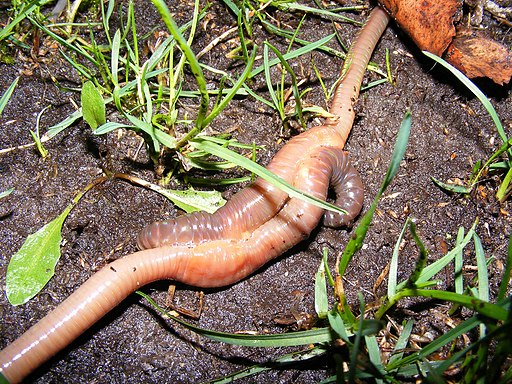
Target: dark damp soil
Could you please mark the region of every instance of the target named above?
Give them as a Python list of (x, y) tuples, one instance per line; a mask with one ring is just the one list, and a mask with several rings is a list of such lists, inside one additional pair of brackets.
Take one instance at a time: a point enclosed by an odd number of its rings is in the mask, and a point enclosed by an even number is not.
[[(386, 283), (376, 284), (390, 259), (395, 242), (407, 217), (416, 218), (418, 232), (429, 250), (429, 260), (435, 260), (453, 246), (459, 226), (468, 229), (476, 219), (486, 255), (495, 259), (489, 264), (491, 295), (497, 294), (511, 228), (510, 202), (499, 204), (494, 198), (500, 177), (487, 176), (477, 191), (468, 196), (449, 195), (432, 183), (431, 176), (441, 180), (467, 180), (476, 161), (488, 158), (502, 143), (484, 107), (448, 73), (432, 65), (394, 25), (389, 26), (372, 58), (383, 70), (387, 48), (395, 84), (383, 84), (364, 93), (358, 103), (357, 118), (346, 148), (365, 182), (367, 209), (385, 174), (400, 123), (407, 110), (412, 112), (413, 126), (408, 148), (399, 172), (383, 198), (364, 245), (348, 268), (344, 281), (350, 304), (357, 309), (359, 292), (371, 303), (384, 294)], [(210, 380), (276, 357), (293, 349), (255, 349), (225, 345), (202, 338), (171, 321), (164, 320), (137, 295), (133, 294), (75, 342), (35, 372), (27, 382), (82, 383), (195, 383)], [(14, 193), (0, 201), (0, 280), (3, 291), (8, 260), (23, 243), (26, 237), (63, 211), (74, 195), (106, 170), (133, 174), (153, 182), (157, 178), (144, 150), (133, 160), (141, 139), (129, 131), (96, 137), (82, 120), (45, 144), (50, 156), (43, 159), (32, 146), (0, 155), (0, 191), (15, 187)], [(134, 251), (137, 231), (154, 220), (171, 218), (181, 213), (161, 196), (125, 182), (112, 180), (89, 192), (73, 210), (64, 225), (62, 255), (54, 277), (39, 295), (25, 305), (13, 308), (2, 294), (0, 300), (0, 347), (4, 347), (64, 299), (106, 262)], [(318, 227), (309, 239), (237, 284), (221, 289), (205, 290), (203, 312), (197, 324), (202, 327), (229, 332), (244, 331), (275, 334), (289, 329), (275, 323), (275, 317), (291, 314), (293, 310), (314, 314), (313, 280), (325, 246), (329, 251), (331, 268), (352, 232)], [(29, 131), (35, 129), (39, 112), (48, 107), (39, 119), (42, 132), (75, 110), (81, 81), (55, 50), (33, 59), (27, 50), (13, 51), (14, 64), (0, 64), (0, 93), (19, 75), (18, 87), (0, 119), (0, 149), (31, 143)], [(264, 145), (257, 161), (264, 165), (295, 130), (283, 130), (277, 115), (262, 104), (249, 98), (234, 101), (212, 126), (218, 131), (230, 130), (239, 141)], [(310, 80), (304, 85), (313, 89), (302, 102), (326, 106), (322, 91), (312, 71), (313, 59), (329, 88), (335, 80), (342, 60), (317, 52), (292, 63), (297, 74)], [(333, 361), (318, 359), (287, 370), (271, 370), (243, 382), (274, 383), (315, 383), (335, 373)], [(390, 315), (399, 322), (406, 314), (416, 320), (416, 331), (434, 338), (450, 328), (445, 320), (447, 308), (403, 302)], [(237, 22), (220, 2), (211, 4), (209, 25), (198, 29), (196, 52)], [(479, 84), (490, 97), (509, 135), (512, 128), (512, 99), (509, 86), (499, 87), (482, 80)], [(226, 43), (213, 48), (201, 61), (217, 68), (240, 72), (226, 56), (230, 46)], [(141, 36), (160, 23), (155, 10), (145, 1), (135, 1)], [(302, 28), (303, 39), (315, 40), (333, 32), (333, 23), (308, 17)], [(406, 278), (418, 253), (408, 237), (400, 257), (400, 278)], [(194, 309), (197, 304), (194, 288), (178, 285), (177, 304)], [(163, 305), (168, 282), (158, 282), (143, 288)], [(496, 38), (509, 46), (512, 42), (509, 31), (485, 17)], [(273, 10), (273, 16), (282, 23), (296, 27), (301, 16)], [(287, 43), (256, 28), (256, 41), (259, 45), (267, 38), (284, 51)], [(341, 40), (348, 46), (357, 29), (351, 25), (339, 24)], [(192, 7), (180, 2), (178, 21), (188, 20)], [(440, 278), (442, 287), (453, 286), (453, 271), (449, 269)], [(468, 283), (474, 280), (477, 271), (469, 268), (463, 272)], [(254, 88), (264, 91), (265, 85), (262, 75), (253, 81)], [(476, 265), (471, 249), (465, 255), (465, 264)], [(227, 196), (243, 186), (234, 186), (223, 190)], [(361, 21), (366, 15), (348, 14)], [(336, 40), (329, 43), (339, 49)]]

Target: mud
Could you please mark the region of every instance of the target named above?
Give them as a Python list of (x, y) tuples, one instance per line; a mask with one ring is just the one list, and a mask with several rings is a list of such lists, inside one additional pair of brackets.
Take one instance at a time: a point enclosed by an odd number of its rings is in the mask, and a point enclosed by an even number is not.
[[(377, 48), (372, 60), (385, 70), (385, 49), (389, 50), (394, 84), (384, 84), (363, 93), (357, 106), (358, 115), (346, 148), (363, 178), (366, 190), (365, 209), (369, 206), (385, 174), (400, 123), (407, 110), (412, 112), (413, 125), (408, 148), (399, 172), (383, 198), (364, 245), (349, 266), (344, 282), (350, 303), (356, 311), (359, 291), (370, 303), (385, 293), (386, 282), (374, 286), (390, 259), (394, 245), (407, 217), (416, 218), (418, 232), (429, 250), (429, 260), (435, 260), (453, 246), (459, 226), (468, 229), (478, 217), (478, 229), (487, 257), (495, 257), (489, 266), (491, 295), (497, 294), (511, 228), (509, 201), (500, 205), (494, 198), (501, 176), (488, 174), (475, 192), (468, 196), (447, 194), (432, 183), (431, 178), (468, 181), (475, 161), (485, 160), (502, 144), (494, 126), (480, 102), (459, 85), (456, 79), (424, 58), (395, 26), (390, 25)], [(296, 349), (261, 349), (224, 345), (198, 336), (171, 321), (164, 320), (135, 293), (70, 346), (34, 373), (27, 382), (106, 383), (198, 383), (219, 377)], [(101, 174), (103, 169), (133, 174), (153, 182), (158, 180), (144, 150), (135, 158), (140, 139), (130, 131), (96, 137), (82, 120), (45, 144), (50, 156), (43, 159), (34, 148), (16, 150), (0, 156), (0, 191), (14, 186), (15, 191), (0, 202), (0, 281), (3, 291), (8, 260), (29, 235), (62, 212), (75, 194)], [(115, 258), (135, 251), (135, 235), (147, 223), (181, 214), (161, 196), (122, 181), (113, 180), (88, 193), (73, 210), (64, 225), (62, 254), (54, 278), (30, 303), (17, 307), (10, 306), (4, 294), (0, 296), (0, 347), (5, 346), (64, 299), (101, 266)], [(310, 238), (242, 282), (222, 289), (206, 290), (203, 312), (197, 324), (202, 327), (229, 332), (246, 331), (270, 334), (289, 330), (273, 321), (276, 317), (289, 314), (295, 308), (314, 315), (313, 281), (324, 247), (328, 248), (331, 268), (352, 232), (319, 227)], [(19, 75), (21, 80), (0, 120), (0, 149), (32, 142), (28, 131), (35, 129), (38, 114), (49, 105), (39, 121), (42, 132), (73, 111), (80, 95), (69, 88), (80, 88), (80, 78), (67, 67), (58, 52), (50, 52), (34, 61), (29, 52), (18, 50), (13, 65), (0, 64), (0, 93)], [(230, 130), (239, 141), (266, 146), (258, 155), (258, 161), (265, 165), (281, 145), (298, 130), (284, 130), (275, 112), (250, 98), (235, 100), (211, 126), (218, 131)], [(309, 79), (303, 86), (312, 88), (302, 102), (326, 106), (322, 90), (312, 71), (312, 59), (330, 88), (343, 61), (318, 51), (291, 63), (298, 74)], [(315, 383), (334, 374), (334, 361), (319, 359), (290, 369), (269, 371), (243, 382), (266, 383)], [(404, 300), (390, 316), (399, 321), (406, 314), (416, 319), (417, 326), (435, 337), (450, 328), (435, 314), (447, 312), (444, 306), (431, 309)], [(214, 20), (198, 31), (196, 52), (237, 21), (220, 2), (209, 7)], [(512, 99), (509, 86), (498, 87), (481, 80), (478, 84), (489, 95), (508, 134), (512, 127)], [(303, 38), (315, 40), (334, 31), (332, 22), (308, 17), (301, 30)], [(225, 57), (229, 44), (216, 46), (201, 60), (214, 67), (239, 73), (240, 69)], [(135, 1), (141, 35), (158, 23), (157, 13), (144, 1)], [(406, 278), (418, 254), (409, 236), (400, 257), (400, 278)], [(177, 304), (194, 309), (197, 302), (194, 288), (178, 285)], [(158, 282), (142, 289), (164, 304), (168, 282)], [(496, 38), (509, 46), (512, 42), (509, 31), (485, 17)], [(269, 36), (257, 26), (255, 38), (258, 45), (268, 38), (283, 51), (288, 42)], [(273, 11), (273, 16), (282, 23), (297, 26), (301, 15)], [(341, 23), (339, 30), (344, 44), (348, 45), (358, 29)], [(191, 12), (191, 6), (181, 3), (178, 18), (183, 23)], [(442, 287), (453, 285), (452, 269), (440, 277)], [(265, 84), (261, 74), (251, 84), (264, 95)], [(465, 282), (472, 283), (477, 271), (465, 270)], [(471, 250), (464, 255), (467, 265), (476, 265)], [(227, 196), (243, 186), (239, 185), (223, 189)], [(348, 15), (362, 21), (367, 15)], [(334, 39), (328, 44), (340, 48)], [(377, 77), (370, 73), (367, 82)]]

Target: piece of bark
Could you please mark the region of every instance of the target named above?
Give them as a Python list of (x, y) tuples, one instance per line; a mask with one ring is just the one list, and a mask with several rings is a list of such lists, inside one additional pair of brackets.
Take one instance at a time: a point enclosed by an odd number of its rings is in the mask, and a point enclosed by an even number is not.
[(502, 85), (509, 82), (512, 76), (512, 53), (506, 47), (486, 36), (483, 32), (462, 28), (457, 30), (457, 34), (452, 43), (448, 48), (445, 56), (446, 60), (463, 72), (470, 78), (483, 77), (488, 77), (496, 83)]

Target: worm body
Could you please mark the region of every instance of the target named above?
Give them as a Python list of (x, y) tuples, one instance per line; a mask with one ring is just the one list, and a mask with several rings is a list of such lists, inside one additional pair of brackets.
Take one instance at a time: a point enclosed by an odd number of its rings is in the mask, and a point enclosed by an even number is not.
[[(241, 191), (214, 215), (201, 213), (151, 225), (140, 234), (138, 244), (143, 250), (114, 261), (95, 274), (67, 299), (15, 341), (0, 352), (0, 373), (10, 382), (19, 382), (34, 369), (67, 345), (107, 313), (128, 295), (143, 285), (156, 280), (169, 279), (200, 287), (220, 287), (234, 283), (254, 272), (267, 262), (306, 238), (323, 216), (323, 210), (300, 199), (290, 198), (284, 193), (259, 178), (252, 186)], [(332, 111), (338, 118), (327, 121), (326, 125), (314, 128), (292, 139), (276, 155), (267, 168), (301, 190), (321, 199), (327, 199), (330, 184), (337, 195), (336, 204), (347, 210), (348, 215), (326, 214), (323, 221), (328, 225), (337, 226), (345, 224), (357, 215), (362, 206), (363, 192), (361, 180), (342, 150), (353, 122), (353, 105), (357, 98), (364, 71), (371, 54), (388, 21), (388, 17), (380, 8), (376, 8), (349, 52), (351, 61), (342, 83), (334, 97)]]
[[(88, 280), (65, 301), (0, 353), (1, 371), (10, 382), (18, 382), (27, 374), (67, 345), (122, 301), (128, 295), (145, 284), (162, 279), (170, 279), (201, 287), (220, 287), (234, 283), (254, 272), (264, 264), (306, 238), (321, 218), (324, 210), (298, 199), (287, 199), (276, 215), (253, 231), (241, 233), (237, 237), (210, 240), (196, 243), (187, 240), (186, 244), (161, 246), (134, 253), (110, 263)], [(322, 199), (326, 198), (330, 180), (337, 183), (345, 179), (339, 175), (344, 172), (355, 173), (355, 169), (347, 162), (347, 155), (339, 149), (330, 147), (321, 147), (307, 158), (300, 161), (300, 169), (292, 180), (293, 184), (300, 185), (303, 191)], [(199, 226), (198, 231), (210, 229)], [(344, 187), (334, 185), (335, 190)]]
[[(231, 200), (213, 214), (201, 212), (183, 216), (170, 221), (156, 222), (143, 229), (139, 235), (137, 241), (140, 249), (154, 248), (167, 245), (182, 245), (198, 243), (224, 238), (235, 239), (257, 228), (274, 216), (283, 206), (289, 196), (262, 179), (257, 179), (255, 183), (234, 195)], [(342, 148), (343, 144), (338, 133), (329, 126), (319, 126), (312, 129), (290, 140), (276, 155), (266, 168), (293, 185), (293, 177), (302, 166), (301, 160), (318, 152), (324, 147)], [(361, 204), (353, 206), (355, 200), (363, 198), (362, 194), (354, 200), (355, 196), (346, 200), (347, 194), (339, 188), (340, 206), (344, 209), (358, 211), (352, 215), (345, 215), (344, 221), (337, 226), (346, 225), (355, 217), (361, 208)], [(348, 172), (344, 181), (340, 179), (338, 184), (343, 183), (347, 191), (352, 189), (348, 179), (356, 172), (354, 168), (349, 168), (354, 171), (349, 173), (348, 160), (342, 166), (342, 174)], [(355, 189), (359, 187), (362, 191), (362, 184), (358, 184)], [(327, 219), (329, 223), (335, 221)]]

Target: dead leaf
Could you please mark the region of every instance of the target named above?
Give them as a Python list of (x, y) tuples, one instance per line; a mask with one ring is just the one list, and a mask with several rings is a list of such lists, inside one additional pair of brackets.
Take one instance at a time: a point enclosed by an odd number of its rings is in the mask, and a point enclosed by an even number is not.
[(379, 0), (379, 4), (385, 8), (395, 20), (402, 30), (408, 34), (420, 49), (426, 50), (439, 56), (443, 54), (450, 44), (456, 33), (454, 22), (459, 17), (458, 12), (461, 8), (462, 4), (462, 0)]
[(512, 75), (512, 53), (506, 47), (486, 36), (483, 32), (464, 28), (457, 29), (457, 34), (446, 53), (446, 60), (463, 72), (470, 78), (483, 77), (488, 77), (496, 83), (502, 85), (509, 82)]
[(482, 32), (461, 27), (456, 27), (456, 23), (462, 19), (462, 0), (378, 0), (379, 4), (389, 12), (401, 29), (407, 33), (421, 50), (425, 50), (444, 58), (464, 73), (470, 78), (483, 77), (488, 77), (496, 83), (502, 85), (509, 82), (512, 77), (512, 52), (504, 46), (487, 36)]

